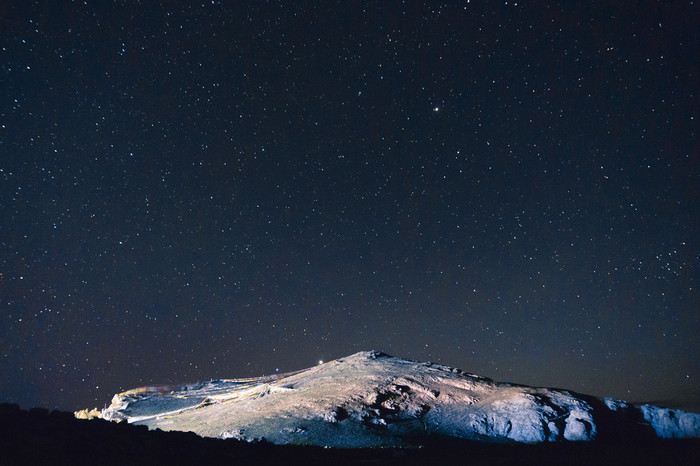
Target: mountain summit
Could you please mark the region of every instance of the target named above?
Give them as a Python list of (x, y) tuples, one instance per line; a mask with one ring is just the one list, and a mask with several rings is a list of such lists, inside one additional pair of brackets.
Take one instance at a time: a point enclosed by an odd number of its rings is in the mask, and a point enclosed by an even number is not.
[(264, 439), (279, 444), (306, 444), (340, 447), (362, 447), (420, 445), (429, 435), (445, 436), (492, 442), (515, 442), (530, 443), (611, 439), (700, 437), (700, 415), (646, 405), (635, 407), (623, 401), (577, 394), (569, 391), (502, 383), (445, 366), (401, 359), (377, 351), (366, 351), (295, 372), (251, 379), (224, 379), (189, 385), (138, 388), (115, 395), (110, 406), (99, 414), (105, 419), (145, 425), (152, 429), (191, 431), (206, 437), (233, 438), (249, 440)]

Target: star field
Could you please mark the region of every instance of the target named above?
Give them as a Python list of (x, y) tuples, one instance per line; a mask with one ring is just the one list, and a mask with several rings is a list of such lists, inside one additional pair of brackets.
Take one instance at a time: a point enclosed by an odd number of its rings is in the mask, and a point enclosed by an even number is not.
[(636, 401), (659, 401), (697, 409), (700, 405), (699, 186), (698, 152), (700, 15), (694, 2), (553, 2), (545, 7), (525, 2), (280, 2), (157, 4), (26, 1), (0, 8), (0, 401), (71, 410), (106, 404), (114, 393), (138, 386), (257, 375), (299, 369), (361, 350), (377, 349), (402, 357), (440, 362), (499, 380), (560, 388)]

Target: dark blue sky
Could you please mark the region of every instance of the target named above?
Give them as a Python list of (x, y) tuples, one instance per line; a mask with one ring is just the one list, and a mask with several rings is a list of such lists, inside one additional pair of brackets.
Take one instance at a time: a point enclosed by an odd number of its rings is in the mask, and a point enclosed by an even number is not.
[(70, 410), (106, 404), (114, 393), (139, 386), (260, 375), (302, 368), (361, 350), (376, 349), (398, 356), (444, 363), (499, 380), (566, 388), (590, 394), (700, 407), (699, 190), (699, 6), (686, 2), (552, 2), (548, 8), (524, 2), (319, 2), (210, 2), (187, 5), (5, 1), (0, 13), (0, 401)]

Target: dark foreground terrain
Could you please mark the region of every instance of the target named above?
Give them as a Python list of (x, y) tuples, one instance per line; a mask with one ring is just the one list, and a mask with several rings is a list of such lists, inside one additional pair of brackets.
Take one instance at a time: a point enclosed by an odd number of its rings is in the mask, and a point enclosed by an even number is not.
[(278, 446), (266, 442), (248, 443), (238, 441), (203, 438), (191, 433), (150, 431), (145, 427), (113, 423), (98, 419), (90, 420), (78, 420), (70, 413), (35, 408), (29, 411), (20, 410), (16, 405), (0, 404), (0, 465), (69, 464), (89, 464), (112, 465), (133, 464), (166, 465), (193, 464), (205, 465), (228, 464), (341, 465), (383, 464), (398, 465), (427, 464), (504, 465), (598, 465), (602, 464), (671, 465), (700, 465), (700, 440), (662, 440), (654, 439), (535, 445), (503, 444), (490, 444), (450, 439), (433, 439), (416, 448), (356, 449), (331, 449), (308, 446)]

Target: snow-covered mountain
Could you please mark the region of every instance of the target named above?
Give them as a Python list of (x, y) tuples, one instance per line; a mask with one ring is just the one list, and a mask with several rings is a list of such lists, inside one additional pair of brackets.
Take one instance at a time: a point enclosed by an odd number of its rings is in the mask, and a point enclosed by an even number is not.
[(597, 398), (557, 389), (536, 388), (495, 381), (445, 366), (401, 359), (369, 350), (300, 371), (251, 379), (225, 379), (190, 385), (139, 388), (115, 395), (110, 406), (100, 414), (105, 419), (146, 425), (152, 429), (191, 431), (203, 436), (252, 440), (263, 438), (276, 444), (306, 444), (341, 447), (399, 446), (420, 444), (428, 434), (494, 442), (522, 442), (583, 441), (644, 436), (665, 438), (700, 437), (700, 415), (646, 405), (638, 408), (619, 400)]

